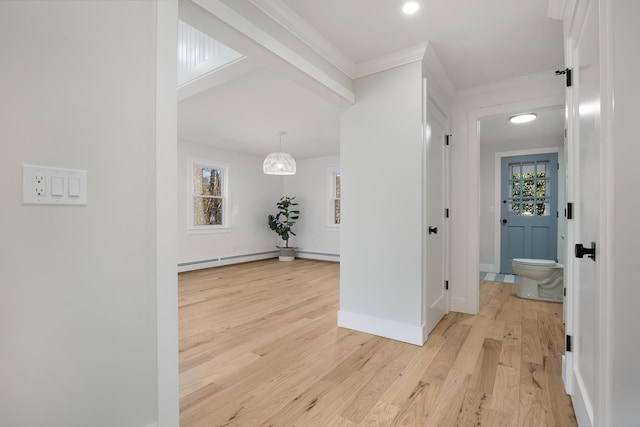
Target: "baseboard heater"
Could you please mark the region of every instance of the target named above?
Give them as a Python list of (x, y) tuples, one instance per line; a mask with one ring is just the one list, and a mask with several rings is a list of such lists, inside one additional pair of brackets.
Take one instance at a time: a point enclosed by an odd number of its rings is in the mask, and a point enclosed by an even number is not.
[(319, 252), (301, 251), (296, 251), (296, 257), (306, 259), (320, 260), (327, 261), (340, 262), (340, 254), (326, 253)]
[(250, 254), (236, 255), (215, 258), (204, 260), (180, 263), (178, 265), (178, 272), (183, 272), (220, 266), (238, 263), (254, 261), (271, 258), (274, 258), (278, 256), (278, 251), (268, 251), (266, 252), (262, 252)]

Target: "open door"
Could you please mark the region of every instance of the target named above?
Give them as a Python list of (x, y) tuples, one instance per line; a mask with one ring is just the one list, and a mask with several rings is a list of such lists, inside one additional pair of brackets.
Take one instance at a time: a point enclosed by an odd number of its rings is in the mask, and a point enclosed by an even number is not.
[(570, 251), (566, 264), (570, 265), (566, 275), (567, 304), (566, 323), (567, 347), (563, 377), (567, 391), (571, 394), (574, 407), (580, 425), (596, 425), (597, 404), (601, 386), (599, 375), (601, 359), (601, 344), (598, 338), (598, 330), (601, 324), (599, 316), (600, 274), (599, 249), (597, 245), (600, 235), (601, 198), (600, 165), (601, 160), (600, 107), (600, 88), (599, 13), (597, 2), (589, 2), (584, 15), (584, 23), (576, 33), (570, 54), (573, 64), (573, 86), (568, 92), (569, 130), (569, 177), (571, 181), (569, 188), (569, 202), (573, 200), (572, 219), (568, 222)]
[(447, 249), (447, 233), (445, 219), (447, 180), (448, 169), (447, 165), (448, 157), (445, 143), (446, 117), (430, 98), (427, 102), (426, 124), (426, 137), (425, 163), (426, 171), (424, 175), (426, 192), (426, 243), (425, 258), (426, 299), (425, 303), (426, 311), (426, 332), (429, 333), (437, 324), (448, 310), (447, 298), (448, 292), (446, 283)]

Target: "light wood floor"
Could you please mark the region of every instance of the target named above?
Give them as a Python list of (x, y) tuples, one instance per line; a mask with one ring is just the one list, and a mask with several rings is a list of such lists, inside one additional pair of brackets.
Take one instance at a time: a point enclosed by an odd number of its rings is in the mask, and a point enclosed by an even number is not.
[(433, 331), (424, 347), (420, 347), (336, 327), (339, 293), (339, 264), (299, 259), (290, 264), (267, 260), (179, 274), (180, 396), (181, 426), (299, 426), (573, 426), (577, 425), (570, 400), (563, 392), (560, 357), (563, 345), (562, 305), (521, 299), (515, 295), (516, 285), (483, 281), (480, 286), (481, 312), (477, 316), (449, 313)]

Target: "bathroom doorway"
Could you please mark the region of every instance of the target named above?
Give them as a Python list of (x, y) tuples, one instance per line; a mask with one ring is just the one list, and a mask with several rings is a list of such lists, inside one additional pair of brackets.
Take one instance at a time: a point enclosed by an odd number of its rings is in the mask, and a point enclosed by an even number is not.
[[(512, 273), (510, 266), (510, 259), (516, 257), (538, 258), (542, 255), (538, 250), (531, 252), (531, 240), (527, 239), (528, 251), (523, 251), (524, 239), (515, 239), (517, 233), (512, 233), (512, 243), (520, 246), (511, 252), (511, 256), (502, 248), (503, 228), (508, 226), (501, 221), (507, 218), (507, 224), (515, 219), (511, 216), (504, 217), (503, 207), (513, 207), (513, 200), (518, 199), (518, 207), (527, 211), (531, 208), (540, 208), (540, 212), (549, 214), (547, 219), (556, 221), (555, 237), (548, 237), (556, 251), (551, 250), (546, 259), (552, 259), (562, 263), (564, 252), (564, 213), (559, 211), (558, 206), (563, 206), (565, 198), (564, 133), (564, 110), (560, 107), (533, 110), (537, 117), (533, 122), (521, 124), (512, 124), (509, 120), (516, 112), (479, 119), (480, 161), (480, 205), (479, 256), (480, 272), (499, 273)], [(555, 185), (557, 197), (552, 206), (545, 207), (546, 200), (537, 203), (537, 197), (519, 197), (514, 193), (510, 199), (502, 197), (502, 161), (506, 158), (518, 156), (538, 156), (553, 153), (553, 159), (548, 160), (556, 168), (554, 172), (557, 181)], [(539, 238), (547, 231), (537, 229)], [(522, 180), (522, 184), (530, 185), (529, 180)], [(509, 258), (504, 264), (501, 258)], [(536, 157), (540, 162), (545, 159)], [(512, 203), (503, 203), (504, 199)]]

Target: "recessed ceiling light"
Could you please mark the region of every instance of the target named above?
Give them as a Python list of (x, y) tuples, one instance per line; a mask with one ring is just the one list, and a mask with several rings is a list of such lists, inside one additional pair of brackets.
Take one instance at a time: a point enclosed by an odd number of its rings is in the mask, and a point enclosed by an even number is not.
[(405, 14), (410, 15), (416, 13), (420, 8), (420, 4), (416, 1), (411, 1), (406, 3), (405, 3), (402, 9)]
[(534, 113), (526, 113), (528, 114), (524, 114), (513, 116), (510, 118), (510, 122), (513, 123), (517, 124), (530, 122), (536, 119), (537, 115)]

